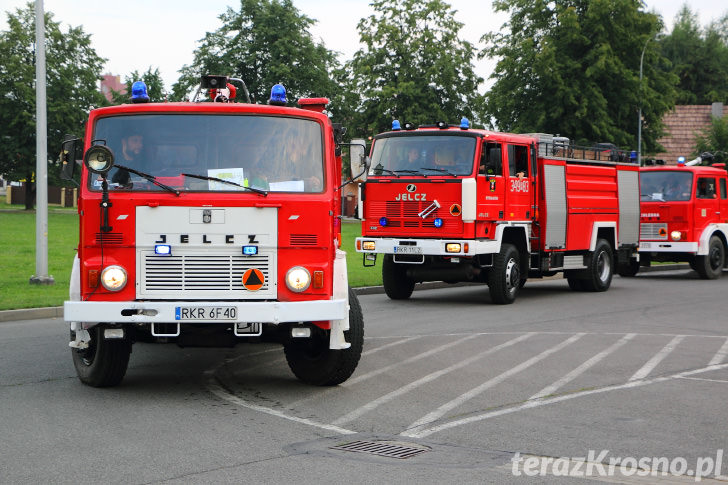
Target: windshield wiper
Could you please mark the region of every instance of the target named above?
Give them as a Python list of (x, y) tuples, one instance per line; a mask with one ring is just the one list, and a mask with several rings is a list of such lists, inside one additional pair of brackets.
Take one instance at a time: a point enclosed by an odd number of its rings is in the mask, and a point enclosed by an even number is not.
[(119, 169), (122, 169), (142, 177), (156, 185), (160, 187), (173, 193), (178, 196), (181, 195), (179, 191), (171, 187), (156, 180), (155, 176), (121, 165), (115, 164), (114, 166)]
[(396, 174), (405, 173), (417, 175), (422, 175), (419, 171), (413, 170), (395, 170), (394, 173)]
[(427, 170), (434, 171), (447, 174), (448, 175), (455, 177), (457, 175), (447, 170), (443, 169), (436, 168), (420, 167), (421, 170)]
[(201, 175), (183, 173), (180, 175), (187, 177), (195, 178), (203, 180), (214, 181), (236, 186), (252, 191), (260, 195), (265, 196), (269, 195), (267, 191), (253, 187), (242, 185), (235, 182), (219, 178)]
[[(399, 177), (399, 175), (394, 171), (387, 169), (379, 167), (374, 169), (374, 175), (375, 175), (379, 176), (380, 175), (384, 172), (391, 174), (397, 177)], [(375, 172), (380, 172), (378, 173)]]

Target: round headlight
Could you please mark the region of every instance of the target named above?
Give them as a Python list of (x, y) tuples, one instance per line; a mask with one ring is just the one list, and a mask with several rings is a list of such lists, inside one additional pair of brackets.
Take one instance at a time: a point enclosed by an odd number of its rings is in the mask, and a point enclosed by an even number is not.
[(110, 291), (119, 291), (125, 287), (127, 280), (127, 272), (120, 266), (115, 265), (104, 268), (101, 274), (101, 282), (104, 288)]
[(311, 279), (309, 271), (302, 267), (297, 266), (288, 270), (286, 277), (286, 285), (291, 291), (298, 292), (305, 291), (310, 285)]
[(671, 238), (675, 241), (679, 241), (681, 238), (681, 232), (679, 231), (672, 231), (671, 234)]
[(87, 151), (84, 157), (84, 163), (91, 172), (103, 175), (107, 173), (113, 166), (114, 162), (113, 152), (107, 147), (103, 145), (95, 145)]

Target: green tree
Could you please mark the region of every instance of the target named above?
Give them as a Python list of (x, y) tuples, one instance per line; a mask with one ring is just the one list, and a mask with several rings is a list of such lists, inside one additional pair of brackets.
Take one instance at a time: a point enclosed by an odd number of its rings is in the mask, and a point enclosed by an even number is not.
[[(511, 13), (507, 32), (486, 34), (483, 39), (489, 45), (482, 54), (500, 59), (491, 77), (495, 82), (487, 97), (487, 113), (503, 131), (558, 133), (580, 142), (611, 142), (624, 147), (637, 146), (638, 108), (642, 109), (644, 151), (654, 150), (657, 138), (662, 134), (662, 115), (674, 105), (676, 78), (665, 71), (668, 63), (660, 56), (653, 38), (662, 28), (659, 16), (641, 11), (641, 0), (558, 0), (550, 1), (494, 0), (494, 9)], [(643, 79), (640, 84), (640, 59), (644, 48)]]
[[(35, 12), (33, 3), (29, 3), (26, 7), (7, 14), (8, 30), (0, 31), (0, 124), (3, 128), (0, 146), (0, 173), (12, 180), (27, 180), (25, 209), (32, 209), (34, 204), (34, 174), (36, 166), (35, 73), (34, 45), (35, 41)], [(84, 33), (81, 27), (70, 27), (63, 33), (59, 23), (53, 21), (52, 13), (45, 13), (47, 96), (48, 159), (56, 160), (64, 134), (83, 135), (83, 123), (91, 107), (103, 105), (105, 100), (97, 88), (104, 61), (91, 46), (90, 36)], [(57, 166), (51, 165), (48, 172), (51, 179), (58, 170)]]
[(711, 124), (696, 140), (696, 146), (693, 155), (695, 157), (707, 151), (715, 156), (713, 162), (728, 163), (728, 117), (722, 118), (714, 118)]
[(455, 11), (443, 0), (375, 0), (370, 4), (376, 13), (361, 20), (358, 25), (360, 41), (365, 47), (355, 53), (353, 60), (347, 63), (343, 104), (350, 106), (351, 125), (348, 131), (361, 136), (389, 130), (393, 119), (416, 124), (431, 124), (437, 121), (458, 122), (464, 116), (475, 122), (481, 121), (482, 97), (477, 91), (483, 80), (474, 73), (475, 47), (458, 36), (463, 24), (454, 19)]
[(173, 87), (172, 99), (177, 100), (186, 100), (199, 84), (200, 76), (206, 74), (226, 75), (243, 79), (251, 95), (255, 100), (264, 102), (268, 100), (271, 87), (278, 82), (286, 86), (289, 102), (303, 96), (330, 97), (336, 88), (329, 73), (337, 67), (336, 55), (321, 44), (315, 42), (309, 30), (315, 21), (299, 12), (290, 0), (241, 0), (239, 12), (229, 7), (219, 18), (223, 25), (215, 31), (207, 33), (194, 53), (194, 62), (180, 70), (181, 77)]
[(126, 85), (125, 94), (112, 90), (112, 104), (116, 105), (130, 102), (132, 87), (133, 83), (137, 81), (143, 81), (147, 87), (147, 93), (151, 102), (163, 102), (167, 101), (167, 93), (164, 87), (164, 82), (158, 68), (154, 69), (150, 66), (142, 75), (136, 70), (126, 76), (124, 81)]
[(672, 72), (679, 77), (676, 104), (710, 104), (714, 102), (728, 102), (728, 31), (726, 27), (728, 23), (728, 17), (708, 25), (705, 29), (701, 29), (697, 15), (685, 4), (676, 17), (672, 31), (660, 41), (661, 52), (672, 64)]

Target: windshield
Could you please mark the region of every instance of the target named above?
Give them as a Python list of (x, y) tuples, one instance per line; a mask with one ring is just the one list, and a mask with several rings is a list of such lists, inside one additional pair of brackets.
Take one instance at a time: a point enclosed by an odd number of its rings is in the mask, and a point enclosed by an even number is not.
[(373, 149), (370, 175), (435, 175), (439, 174), (460, 175), (470, 175), (473, 170), (476, 141), (475, 137), (442, 135), (424, 136), (408, 136), (388, 137), (377, 139)]
[(686, 201), (691, 199), (692, 185), (692, 172), (664, 171), (645, 171), (640, 174), (640, 193), (642, 201)]
[[(181, 191), (245, 191), (247, 187), (270, 191), (295, 192), (322, 192), (324, 187), (322, 136), (321, 126), (315, 121), (295, 118), (251, 115), (189, 114), (154, 114), (111, 117), (99, 119), (95, 126), (94, 137), (95, 143), (103, 142), (114, 152), (115, 164), (153, 177), (158, 181)], [(165, 190), (141, 175), (115, 166), (108, 174), (109, 190), (157, 191)], [(101, 190), (101, 180), (98, 175), (90, 174), (89, 184), (94, 189)]]

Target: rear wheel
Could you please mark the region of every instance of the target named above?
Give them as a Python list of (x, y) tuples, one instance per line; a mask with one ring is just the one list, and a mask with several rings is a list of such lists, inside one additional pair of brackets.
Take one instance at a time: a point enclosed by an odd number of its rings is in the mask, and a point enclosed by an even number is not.
[(722, 240), (716, 236), (712, 236), (709, 243), (708, 254), (703, 256), (697, 256), (695, 262), (695, 269), (702, 279), (715, 279), (721, 276), (725, 260), (725, 249)]
[(284, 351), (290, 369), (298, 379), (309, 384), (323, 386), (331, 386), (339, 384), (345, 381), (352, 375), (358, 364), (362, 352), (364, 331), (362, 311), (356, 294), (349, 288), (349, 330), (344, 332), (345, 338), (351, 345), (348, 349), (335, 350), (329, 349), (329, 332), (315, 330), (309, 339), (294, 339), (284, 345)]
[[(88, 330), (91, 338), (87, 349), (71, 349), (73, 361), (78, 377), (83, 383), (93, 387), (109, 387), (118, 385), (125, 375), (128, 365), (131, 349), (131, 343), (125, 339), (104, 339), (102, 326), (98, 325)], [(71, 340), (75, 340), (75, 332), (71, 331)]]
[(385, 255), (382, 267), (382, 274), (383, 284), (385, 292), (390, 299), (397, 300), (401, 300), (408, 299), (411, 295), (414, 289), (415, 281), (406, 275), (406, 265), (395, 263), (392, 255)]
[(488, 273), (488, 283), (490, 296), (493, 303), (500, 304), (510, 304), (514, 302), (521, 285), (521, 276), (518, 250), (514, 245), (506, 243), (502, 243), (500, 252), (494, 256), (493, 266)]
[(582, 281), (583, 290), (587, 291), (598, 292), (605, 291), (610, 287), (613, 274), (613, 262), (612, 249), (609, 243), (603, 239), (597, 240), (595, 249), (591, 256), (588, 267), (585, 271)]
[(618, 274), (623, 277), (633, 277), (639, 272), (640, 268), (640, 262), (633, 258), (631, 258), (627, 264), (619, 265), (617, 271)]

